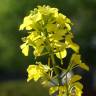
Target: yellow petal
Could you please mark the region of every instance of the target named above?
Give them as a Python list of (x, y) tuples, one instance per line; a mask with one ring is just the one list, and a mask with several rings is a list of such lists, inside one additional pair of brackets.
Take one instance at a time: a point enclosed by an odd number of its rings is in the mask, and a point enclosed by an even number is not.
[(23, 30), (25, 26), (23, 25), (25, 24), (21, 24), (19, 30)]
[[(29, 65), (28, 69), (27, 67), (28, 77), (27, 82), (28, 80), (28, 82), (33, 79), (35, 81), (36, 81), (43, 77), (45, 78), (46, 77), (45, 74), (46, 73), (50, 70), (49, 66), (41, 64), (41, 62), (37, 62), (35, 63), (39, 65)], [(47, 78), (48, 78), (48, 77), (47, 76)]]
[(73, 75), (71, 78), (70, 83), (73, 83), (81, 79), (82, 77), (79, 75)]
[(75, 53), (73, 54), (72, 55), (70, 62), (74, 64), (80, 64), (81, 62), (80, 58), (81, 60), (81, 56), (78, 54)]
[(73, 43), (69, 46), (77, 53), (79, 52), (79, 45), (75, 44), (77, 43)]
[(58, 86), (54, 86), (56, 87), (51, 87), (49, 90), (49, 94), (51, 95), (55, 93), (57, 90), (58, 92)]
[(80, 63), (79, 65), (81, 68), (86, 70), (89, 71), (89, 67), (84, 63)]
[(56, 55), (59, 59), (64, 58), (66, 57), (67, 53), (66, 49), (65, 51), (64, 49), (63, 51), (56, 53)]
[(83, 85), (79, 82), (76, 82), (75, 84), (74, 82), (74, 86), (78, 87), (81, 91), (83, 89)]
[(72, 30), (71, 29), (71, 26), (67, 23), (65, 23), (65, 27), (66, 26), (68, 31)]
[(19, 47), (22, 49), (22, 53), (26, 56), (28, 56), (29, 48), (28, 44), (27, 46), (26, 43), (23, 44)]
[(75, 89), (74, 92), (75, 90), (75, 95), (73, 96), (82, 96), (83, 91), (82, 93), (83, 85), (79, 82), (75, 82), (77, 83), (73, 83), (72, 86), (76, 88)]

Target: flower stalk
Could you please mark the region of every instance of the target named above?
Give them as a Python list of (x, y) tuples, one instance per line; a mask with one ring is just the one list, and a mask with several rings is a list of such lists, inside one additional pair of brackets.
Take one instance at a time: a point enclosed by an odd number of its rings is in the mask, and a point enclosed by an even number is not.
[[(34, 48), (33, 52), (34, 56), (40, 58), (38, 57), (46, 56), (43, 58), (47, 58), (46, 54), (47, 55), (49, 56), (50, 60), (48, 60), (48, 64), (44, 64), (40, 61), (35, 63), (36, 64), (29, 65), (29, 67), (27, 69), (28, 74), (28, 78), (27, 80), (28, 82), (33, 79), (35, 81), (36, 81), (40, 80), (43, 85), (47, 85), (50, 86), (49, 91), (49, 95), (58, 96), (73, 96), (72, 93), (75, 96), (81, 96), (82, 94), (83, 85), (78, 81), (82, 78), (81, 77), (80, 75), (71, 75), (72, 70), (75, 68), (79, 67), (88, 71), (89, 69), (89, 68), (86, 64), (81, 61), (81, 56), (79, 53), (79, 45), (73, 42), (73, 34), (71, 30), (72, 23), (71, 20), (61, 13), (60, 14), (57, 8), (52, 8), (49, 6), (45, 6), (45, 5), (43, 6), (39, 6), (32, 11), (31, 11), (29, 15), (24, 18), (23, 22), (20, 26), (20, 29), (18, 30), (26, 30), (28, 33), (28, 35), (21, 40), (23, 40), (23, 44), (20, 47), (24, 55), (27, 56), (29, 55), (29, 50), (32, 46), (33, 50)], [(71, 58), (69, 58), (68, 53), (69, 48), (72, 51)], [(64, 64), (65, 57), (69, 59), (69, 63), (68, 64)], [(64, 65), (66, 65), (69, 67), (65, 68), (64, 69)], [(61, 62), (57, 62), (57, 58), (59, 61)], [(67, 75), (70, 74), (70, 76)]]

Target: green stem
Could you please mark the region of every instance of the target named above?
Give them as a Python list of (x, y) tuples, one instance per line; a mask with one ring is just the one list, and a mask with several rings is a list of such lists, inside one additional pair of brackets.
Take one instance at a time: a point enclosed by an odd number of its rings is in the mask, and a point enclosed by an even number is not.
[[(62, 78), (60, 78), (61, 73), (59, 71), (62, 71), (60, 69), (56, 68), (57, 65), (55, 61), (55, 57), (54, 57), (54, 49), (51, 47), (51, 45), (50, 45), (50, 41), (47, 35), (48, 35), (47, 30), (45, 30), (45, 33), (46, 33), (45, 36), (46, 36), (46, 42), (45, 42), (47, 47), (46, 48), (50, 54), (50, 57), (51, 57), (52, 63), (53, 64), (53, 69), (54, 69), (55, 75), (58, 75), (57, 79), (58, 79), (59, 85), (61, 85), (62, 84)], [(47, 35), (46, 34), (47, 34)]]
[(51, 53), (51, 58), (53, 66), (55, 73), (56, 74), (58, 74), (58, 71), (56, 67), (55, 68), (56, 64), (54, 56), (54, 53)]
[(51, 58), (54, 70), (55, 74), (58, 75), (57, 77), (59, 85), (61, 86), (62, 84), (62, 78), (60, 78), (61, 74), (61, 69), (59, 69), (56, 67), (57, 65), (55, 61), (55, 59), (54, 54), (52, 49), (51, 51), (51, 55), (50, 53), (51, 57)]
[(60, 52), (59, 52), (61, 63), (62, 66), (63, 64), (63, 62), (62, 57)]
[[(50, 46), (50, 42), (48, 37), (46, 37), (46, 43), (47, 47), (46, 48), (50, 54), (50, 55), (52, 62), (55, 73), (56, 74), (58, 74), (58, 69), (55, 67), (56, 65), (54, 54), (52, 47)], [(46, 33), (47, 33), (47, 32), (46, 31)]]
[(67, 73), (66, 76), (66, 87), (67, 91), (66, 89), (66, 95), (69, 96), (68, 87), (68, 82)]
[(66, 71), (60, 78), (62, 78), (66, 76), (66, 74), (72, 70), (72, 64), (70, 63)]

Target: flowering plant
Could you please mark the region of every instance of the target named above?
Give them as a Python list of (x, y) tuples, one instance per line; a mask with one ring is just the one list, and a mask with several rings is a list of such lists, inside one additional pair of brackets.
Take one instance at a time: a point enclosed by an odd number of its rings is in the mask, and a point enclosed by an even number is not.
[[(29, 15), (25, 17), (23, 22), (20, 26), (20, 30), (25, 30), (29, 33), (28, 34), (27, 36), (22, 38), (22, 39), (24, 43), (19, 47), (22, 49), (22, 53), (26, 56), (28, 56), (29, 51), (29, 47), (34, 49), (33, 52), (34, 55), (36, 59), (43, 56), (47, 56), (45, 57), (48, 58), (48, 63), (46, 64), (41, 64), (43, 63), (39, 61), (38, 63), (36, 60), (36, 63), (31, 65), (27, 68), (28, 76), (27, 82), (28, 80), (28, 82), (33, 79), (35, 81), (36, 81), (40, 80), (43, 85), (49, 84), (49, 94), (55, 96), (81, 96), (82, 94), (83, 85), (78, 81), (82, 78), (81, 76), (77, 74), (75, 75), (71, 75), (69, 79), (68, 73), (69, 74), (71, 74), (72, 70), (75, 68), (80, 67), (86, 70), (89, 70), (89, 68), (86, 64), (81, 61), (81, 57), (79, 53), (79, 45), (73, 42), (73, 34), (71, 30), (72, 23), (71, 20), (61, 13), (59, 13), (57, 8), (52, 8), (49, 6), (45, 6), (45, 5), (43, 6), (39, 6), (32, 11), (31, 11)], [(68, 51), (72, 50), (68, 63), (67, 68), (63, 66), (67, 65), (64, 63), (66, 59), (68, 56)], [(58, 64), (56, 61), (58, 58), (60, 61)]]

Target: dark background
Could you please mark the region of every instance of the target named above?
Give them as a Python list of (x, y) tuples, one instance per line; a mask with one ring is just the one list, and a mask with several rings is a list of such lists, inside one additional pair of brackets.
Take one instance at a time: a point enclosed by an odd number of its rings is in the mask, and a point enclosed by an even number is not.
[[(44, 5), (49, 5), (52, 7), (56, 7), (60, 10), (58, 11), (61, 12), (71, 19), (74, 24), (73, 29), (75, 36), (75, 41), (81, 46), (80, 53), (82, 54), (82, 58), (85, 63), (89, 65), (90, 69), (90, 71), (89, 72), (83, 71), (80, 70), (83, 76), (82, 82), (84, 85), (84, 96), (95, 96), (96, 92), (96, 0), (0, 0), (0, 83), (0, 96), (39, 96), (43, 95), (46, 96), (48, 95), (48, 91), (46, 89), (42, 88), (40, 84), (32, 82), (33, 83), (26, 83), (27, 74), (26, 69), (28, 66), (29, 63), (30, 65), (33, 61), (33, 58), (30, 52), (30, 56), (26, 57), (22, 54), (19, 46), (22, 44), (21, 37), (25, 36), (23, 32), (19, 32), (19, 27), (23, 20), (24, 16), (26, 16), (29, 12), (29, 11), (34, 9), (37, 5), (41, 5), (46, 4)], [(22, 89), (21, 91), (18, 89)]]

